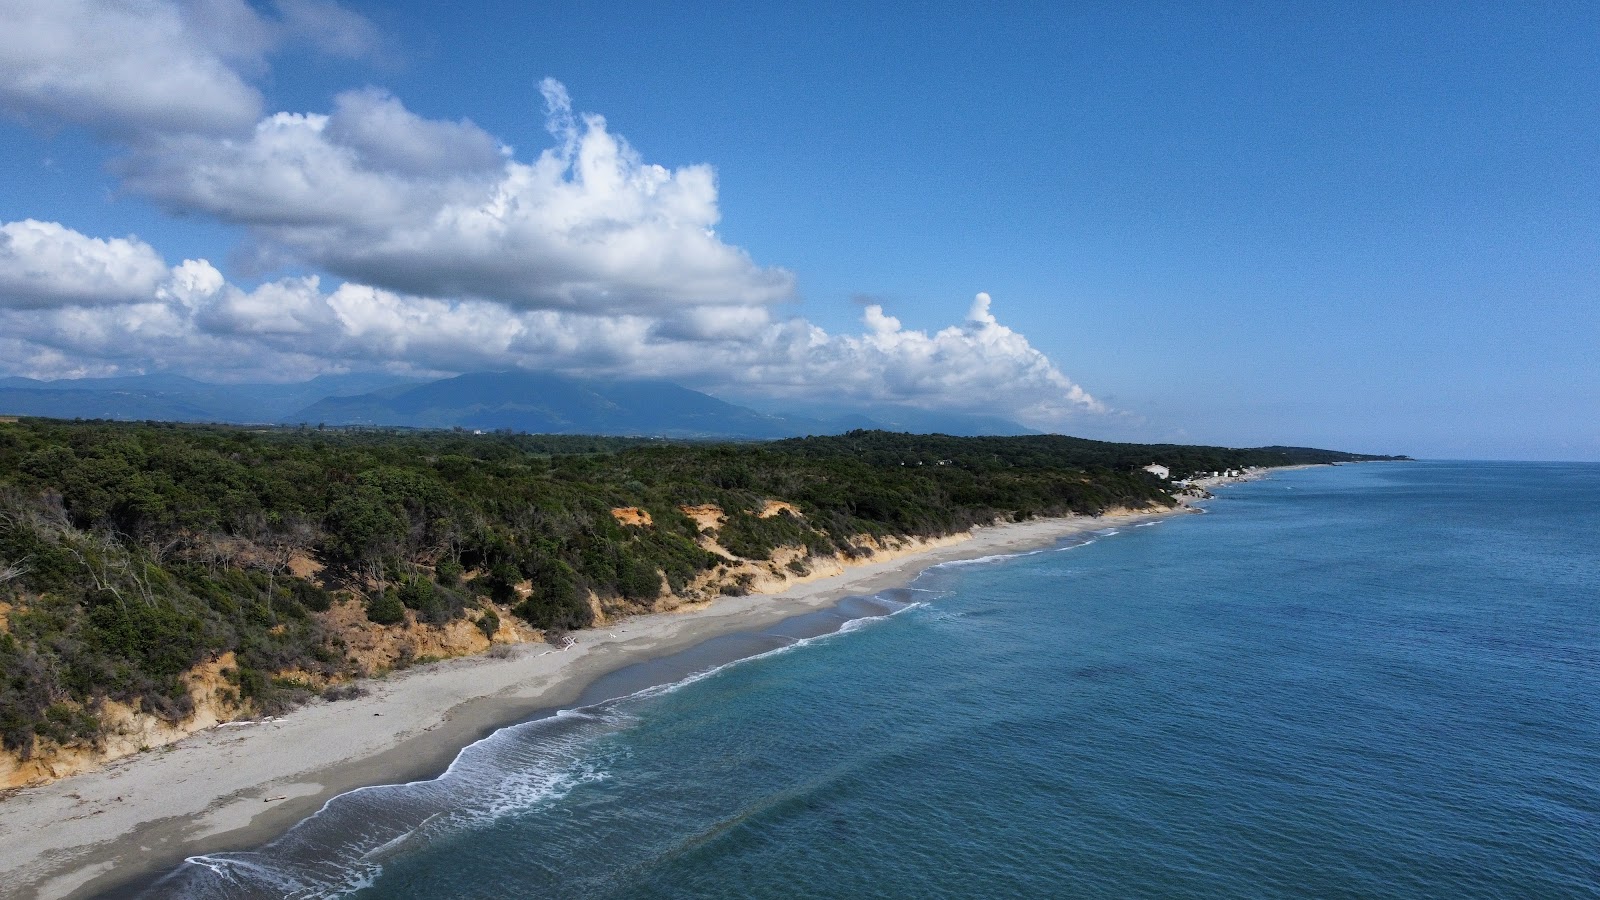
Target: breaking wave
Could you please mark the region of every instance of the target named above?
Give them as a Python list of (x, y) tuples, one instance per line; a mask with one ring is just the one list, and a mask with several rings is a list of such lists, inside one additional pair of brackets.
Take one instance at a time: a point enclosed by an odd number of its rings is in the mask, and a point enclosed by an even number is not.
[(788, 643), (614, 698), (569, 709), (501, 729), (465, 747), (438, 778), (407, 783), (362, 787), (331, 798), (319, 811), (261, 849), (192, 856), (139, 896), (146, 898), (253, 900), (271, 898), (322, 900), (346, 896), (374, 884), (387, 859), (448, 835), (548, 806), (582, 785), (606, 780), (609, 775), (593, 750), (597, 741), (631, 726), (636, 719), (629, 711), (640, 702), (677, 691), (740, 665), (790, 652), (925, 606), (927, 601), (909, 599), (909, 592), (936, 593), (927, 589), (901, 588), (854, 601), (863, 614), (846, 617), (833, 631), (806, 637), (769, 636)]

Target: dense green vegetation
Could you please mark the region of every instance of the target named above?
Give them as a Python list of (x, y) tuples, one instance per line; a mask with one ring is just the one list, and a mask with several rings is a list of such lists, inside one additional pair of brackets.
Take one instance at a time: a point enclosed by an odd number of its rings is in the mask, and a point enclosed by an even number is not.
[[(273, 679), (288, 669), (338, 679), (354, 669), (321, 616), (339, 596), (360, 597), (371, 622), (442, 624), (484, 607), (478, 626), (491, 635), (500, 618), (484, 601), (500, 601), (536, 628), (577, 629), (591, 622), (590, 598), (647, 601), (716, 565), (681, 505), (716, 504), (728, 514), (719, 539), (736, 554), (762, 560), (780, 545), (851, 554), (856, 535), (937, 535), (1000, 518), (1099, 512), (1112, 506), (1172, 502), (1161, 483), (1136, 469), (1155, 459), (1183, 471), (1355, 458), (1316, 451), (1135, 446), (1054, 437), (957, 438), (864, 432), (761, 444), (670, 444), (655, 440), (427, 432), (285, 429), (27, 420), (0, 425), (0, 602), (10, 606), (0, 637), (0, 744), (26, 755), (39, 735), (63, 743), (95, 739), (98, 703), (114, 698), (176, 722), (192, 710), (180, 675), (199, 662), (232, 650), (239, 665), (229, 673), (240, 698), (268, 711), (307, 697), (303, 685)], [(620, 525), (610, 511), (626, 505), (649, 512), (651, 527)], [(291, 574), (296, 558), (325, 565), (314, 582)], [(758, 515), (772, 497), (792, 502), (802, 514)]]
[(1366, 455), (1316, 449), (1279, 446), (1247, 449), (1192, 445), (1112, 443), (1057, 435), (1002, 437), (954, 437), (942, 435), (910, 435), (881, 432), (853, 432), (845, 435), (783, 440), (765, 446), (779, 452), (816, 458), (854, 458), (876, 466), (953, 464), (964, 470), (987, 474), (1016, 469), (1130, 471), (1154, 462), (1168, 467), (1173, 480), (1227, 469), (1401, 459), (1405, 457)]

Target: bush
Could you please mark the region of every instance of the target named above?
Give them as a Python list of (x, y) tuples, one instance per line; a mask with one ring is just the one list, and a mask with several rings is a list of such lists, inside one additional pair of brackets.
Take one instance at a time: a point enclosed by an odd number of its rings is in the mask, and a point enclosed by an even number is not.
[(120, 601), (113, 598), (100, 597), (101, 602), (89, 612), (88, 624), (99, 648), (108, 655), (137, 663), (147, 672), (159, 678), (175, 676), (199, 662), (204, 644), (201, 620), (171, 608), (138, 600)]
[(492, 641), (494, 634), (499, 630), (500, 618), (494, 609), (485, 607), (482, 615), (475, 624), (485, 637)]
[(593, 612), (587, 601), (586, 593), (580, 589), (574, 572), (564, 563), (557, 560), (545, 560), (534, 573), (530, 573), (532, 588), (531, 595), (514, 609), (516, 613), (537, 628), (548, 630), (553, 628), (574, 629), (585, 627), (592, 622)]
[(628, 599), (639, 600), (655, 599), (661, 592), (661, 573), (647, 561), (630, 556), (625, 556), (619, 561), (617, 587), (620, 594)]
[(401, 602), (406, 608), (425, 613), (431, 611), (436, 608), (437, 602), (433, 583), (425, 579), (415, 578), (407, 581), (401, 586), (398, 595)]
[(439, 562), (435, 568), (436, 580), (442, 586), (453, 587), (458, 584), (463, 574), (463, 568), (460, 563), (450, 559), (446, 559)]
[(504, 603), (511, 603), (517, 598), (516, 585), (521, 579), (521, 574), (519, 570), (508, 562), (502, 561), (492, 566), (486, 580), (489, 595), (495, 602)]
[(333, 685), (326, 688), (321, 695), (323, 700), (331, 702), (354, 699), (366, 696), (369, 692), (365, 687), (355, 684), (345, 684), (343, 685)]
[(294, 579), (291, 583), (291, 593), (296, 602), (303, 608), (318, 612), (327, 612), (331, 607), (331, 596), (326, 590), (319, 586), (303, 579)]
[(399, 624), (405, 620), (405, 607), (395, 590), (388, 589), (369, 598), (365, 609), (367, 618), (374, 623), (385, 626)]

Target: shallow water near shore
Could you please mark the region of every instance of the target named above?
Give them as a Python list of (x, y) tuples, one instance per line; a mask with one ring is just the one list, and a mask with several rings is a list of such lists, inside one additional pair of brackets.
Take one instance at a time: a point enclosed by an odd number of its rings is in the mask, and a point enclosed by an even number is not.
[(1305, 469), (1226, 489), (1208, 515), (1101, 533), (1041, 552), (936, 566), (907, 586), (609, 675), (590, 686), (578, 708), (500, 731), (465, 751), (439, 780), (348, 793), (265, 849), (195, 859), (155, 887), (151, 896), (424, 898), (447, 897), (1590, 897), (1600, 895), (1600, 524), (1600, 465), (1421, 463)]

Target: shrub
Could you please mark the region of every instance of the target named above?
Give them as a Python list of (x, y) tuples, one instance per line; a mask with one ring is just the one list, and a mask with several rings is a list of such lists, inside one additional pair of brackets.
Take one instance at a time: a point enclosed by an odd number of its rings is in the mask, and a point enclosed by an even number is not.
[(146, 603), (141, 600), (122, 601), (102, 596), (99, 603), (89, 613), (88, 624), (99, 649), (107, 655), (136, 663), (147, 672), (159, 678), (175, 676), (199, 662), (203, 646), (202, 625), (199, 619), (163, 605)]
[(333, 685), (326, 688), (321, 695), (323, 700), (331, 702), (354, 699), (366, 696), (369, 692), (365, 687), (355, 684), (345, 684), (343, 685)]
[(402, 623), (405, 618), (405, 607), (395, 590), (388, 589), (369, 598), (365, 610), (368, 619), (376, 624), (388, 626)]
[(401, 602), (406, 608), (422, 612), (428, 612), (434, 609), (437, 604), (433, 582), (420, 578), (414, 578), (405, 582), (399, 590), (398, 595)]
[(442, 586), (453, 587), (458, 584), (463, 574), (463, 568), (460, 563), (450, 559), (446, 559), (439, 562), (435, 568), (437, 582)]
[(588, 603), (586, 595), (579, 587), (575, 574), (566, 564), (557, 560), (546, 560), (531, 577), (532, 589), (530, 596), (515, 608), (516, 613), (536, 627), (547, 630), (555, 628), (574, 629), (585, 627), (592, 622), (593, 612)]
[(293, 597), (298, 604), (306, 609), (318, 612), (327, 612), (331, 607), (331, 596), (328, 591), (317, 585), (302, 579), (294, 579), (291, 583), (291, 592)]
[(494, 635), (499, 629), (500, 619), (496, 611), (492, 608), (485, 608), (482, 615), (475, 624), (485, 637), (492, 640)]
[(652, 599), (659, 595), (661, 588), (661, 573), (647, 561), (631, 556), (625, 556), (619, 561), (617, 586), (620, 594), (628, 599), (639, 600)]
[(504, 603), (511, 603), (517, 598), (516, 585), (520, 580), (521, 573), (510, 562), (501, 561), (492, 566), (487, 578), (488, 595), (497, 602)]

